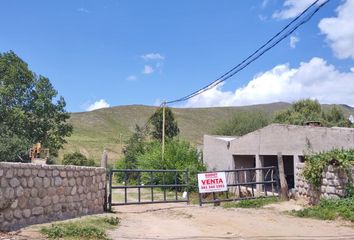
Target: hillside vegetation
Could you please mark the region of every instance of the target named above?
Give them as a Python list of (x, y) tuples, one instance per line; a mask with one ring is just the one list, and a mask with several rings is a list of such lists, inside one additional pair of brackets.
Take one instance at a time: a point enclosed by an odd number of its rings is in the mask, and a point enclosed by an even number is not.
[[(131, 135), (134, 130), (136, 124), (142, 126), (152, 114), (156, 111), (157, 107), (137, 105), (121, 106), (97, 110), (89, 112), (72, 113), (69, 122), (73, 125), (74, 129), (72, 136), (67, 139), (68, 143), (60, 153), (60, 160), (63, 154), (78, 151), (89, 157), (94, 158), (97, 162), (100, 158), (105, 147), (107, 149), (110, 161), (116, 160), (120, 157), (122, 149), (122, 144)], [(180, 129), (180, 136), (196, 145), (202, 144), (202, 139), (204, 134), (212, 134), (217, 128), (219, 124), (230, 118), (239, 112), (250, 111), (263, 111), (272, 114), (291, 105), (287, 103), (274, 103), (269, 104), (235, 107), (192, 108), (172, 108)], [(347, 106), (341, 106), (346, 115), (354, 114), (354, 109)], [(325, 109), (331, 105), (325, 105)]]

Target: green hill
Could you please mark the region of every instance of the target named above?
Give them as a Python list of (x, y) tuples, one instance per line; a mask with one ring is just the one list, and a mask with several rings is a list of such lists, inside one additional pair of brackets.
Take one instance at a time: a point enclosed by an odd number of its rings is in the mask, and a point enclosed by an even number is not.
[[(131, 134), (134, 130), (135, 125), (143, 126), (147, 120), (154, 112), (158, 108), (150, 106), (132, 105), (130, 106), (120, 106), (97, 110), (89, 112), (72, 113), (69, 121), (74, 127), (73, 135), (68, 139), (68, 143), (60, 153), (60, 158), (64, 153), (78, 151), (89, 157), (100, 160), (103, 149), (106, 148), (108, 152), (110, 160), (116, 160), (121, 156), (122, 144)], [(203, 134), (212, 134), (220, 123), (230, 118), (239, 111), (246, 110), (259, 110), (267, 112), (271, 114), (289, 106), (289, 103), (277, 103), (247, 106), (237, 107), (190, 108), (172, 108), (178, 123), (180, 130), (181, 137), (190, 141), (197, 145), (202, 143)], [(354, 109), (348, 106), (340, 105), (347, 115), (354, 114)], [(325, 109), (331, 105), (324, 105)]]

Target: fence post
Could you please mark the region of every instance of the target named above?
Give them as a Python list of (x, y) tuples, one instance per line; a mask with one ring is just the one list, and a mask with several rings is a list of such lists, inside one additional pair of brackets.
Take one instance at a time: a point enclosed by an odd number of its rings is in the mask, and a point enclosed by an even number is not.
[(279, 172), (280, 186), (281, 190), (280, 195), (282, 200), (289, 200), (288, 195), (288, 187), (285, 176), (284, 168), (284, 164), (281, 151), (277, 153), (278, 167)]
[(112, 209), (112, 174), (113, 174), (110, 170), (109, 177), (109, 194), (108, 198), (109, 210), (111, 213)]
[[(106, 174), (105, 190), (104, 197), (105, 200), (104, 205), (104, 211), (107, 211), (107, 203), (108, 205), (111, 197), (106, 195), (108, 195), (107, 192), (108, 190), (107, 185), (107, 181), (109, 181), (110, 174), (107, 170), (108, 155), (106, 149), (104, 149), (101, 160), (101, 167), (105, 168)], [(111, 207), (109, 207), (109, 211), (111, 211)], [(111, 183), (109, 187), (110, 189), (111, 187)], [(108, 203), (107, 202), (108, 200)]]
[(186, 185), (187, 199), (187, 204), (189, 204), (189, 171), (187, 168), (186, 173)]

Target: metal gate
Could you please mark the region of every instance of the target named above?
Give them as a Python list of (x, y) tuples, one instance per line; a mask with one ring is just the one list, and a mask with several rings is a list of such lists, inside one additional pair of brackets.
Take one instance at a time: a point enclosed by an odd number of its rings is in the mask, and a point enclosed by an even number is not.
[(268, 167), (256, 168), (244, 168), (231, 170), (219, 171), (212, 171), (215, 172), (225, 172), (228, 189), (228, 191), (224, 192), (213, 193), (207, 194), (199, 194), (199, 202), (200, 206), (207, 203), (212, 203), (216, 204), (220, 202), (234, 201), (248, 199), (254, 199), (258, 197), (263, 197), (278, 196), (279, 188), (279, 175), (277, 167), (273, 166)]
[(189, 175), (188, 170), (183, 171), (179, 170), (149, 170), (127, 169), (122, 170), (114, 169), (109, 171), (109, 185), (108, 208), (111, 212), (112, 206), (138, 204), (166, 203), (189, 202), (189, 198), (188, 187), (189, 187), (188, 180)]

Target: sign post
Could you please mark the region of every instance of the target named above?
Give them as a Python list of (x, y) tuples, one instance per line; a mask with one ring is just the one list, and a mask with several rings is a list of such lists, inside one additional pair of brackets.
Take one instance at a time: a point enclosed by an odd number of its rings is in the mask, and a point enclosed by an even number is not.
[(228, 191), (226, 178), (225, 173), (226, 172), (210, 172), (206, 173), (199, 173), (198, 176), (198, 184), (199, 192), (200, 206), (202, 206), (202, 194), (205, 193), (213, 193), (213, 198), (215, 201), (215, 192), (221, 192)]

